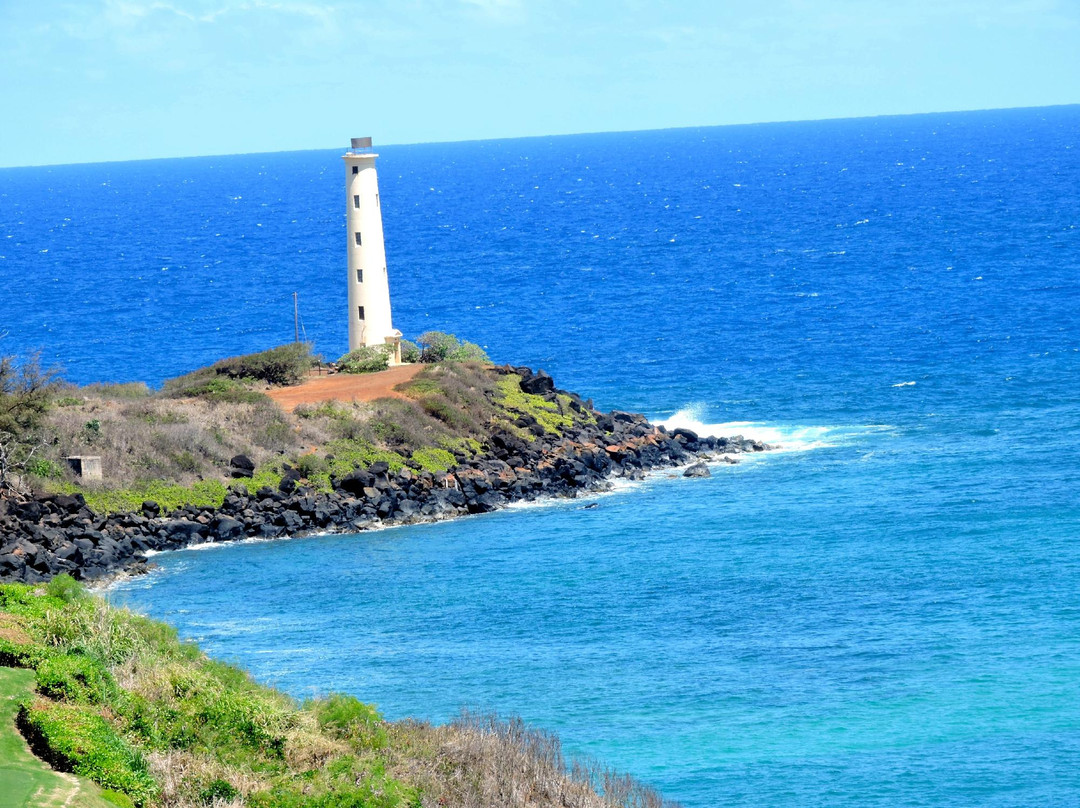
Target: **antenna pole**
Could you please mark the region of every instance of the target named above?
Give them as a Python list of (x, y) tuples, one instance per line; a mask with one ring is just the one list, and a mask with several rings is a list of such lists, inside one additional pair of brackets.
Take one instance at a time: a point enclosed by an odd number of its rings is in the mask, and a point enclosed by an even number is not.
[(298, 292), (293, 292), (294, 306), (294, 341), (299, 343), (299, 332), (298, 309)]

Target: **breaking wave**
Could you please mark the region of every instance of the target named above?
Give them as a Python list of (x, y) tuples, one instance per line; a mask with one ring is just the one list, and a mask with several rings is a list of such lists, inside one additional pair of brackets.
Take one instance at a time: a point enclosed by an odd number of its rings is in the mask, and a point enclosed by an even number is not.
[(804, 451), (840, 445), (866, 434), (891, 429), (889, 425), (848, 425), (826, 426), (797, 425), (750, 421), (735, 421), (712, 423), (706, 421), (708, 407), (704, 404), (691, 404), (663, 419), (655, 419), (653, 423), (664, 426), (668, 431), (678, 428), (688, 429), (702, 436), (731, 437), (738, 435), (779, 447), (780, 451)]

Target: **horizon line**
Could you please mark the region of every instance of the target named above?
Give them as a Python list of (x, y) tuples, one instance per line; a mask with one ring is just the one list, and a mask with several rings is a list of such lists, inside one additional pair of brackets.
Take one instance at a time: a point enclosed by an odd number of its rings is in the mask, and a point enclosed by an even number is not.
[[(872, 120), (882, 118), (901, 118), (932, 115), (1031, 110), (1046, 110), (1080, 106), (1079, 102), (1031, 106), (998, 107), (921, 111), (917, 112), (796, 119), (784, 119), (722, 124), (697, 124), (657, 128), (616, 130), (599, 130), (550, 133), (501, 137), (465, 138), (458, 140), (426, 140), (385, 143), (380, 147), (398, 147), (459, 144), (543, 139), (611, 134), (638, 134), (696, 129), (734, 128), (741, 127), (838, 121)], [(8, 170), (118, 164), (124, 163), (228, 157), (287, 154), (314, 151), (333, 151), (338, 146), (265, 151), (175, 155), (67, 163), (49, 163), (0, 166), (0, 170)]]

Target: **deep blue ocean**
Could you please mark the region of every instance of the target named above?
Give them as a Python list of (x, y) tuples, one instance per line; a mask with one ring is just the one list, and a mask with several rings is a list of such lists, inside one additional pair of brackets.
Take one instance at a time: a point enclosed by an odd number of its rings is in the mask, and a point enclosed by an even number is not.
[[(395, 323), (408, 336), (439, 328), (483, 344), (495, 360), (541, 367), (598, 404), (708, 431), (759, 435), (786, 448), (693, 481), (663, 475), (597, 498), (596, 510), (569, 501), (432, 525), (361, 534), (225, 546), (157, 556), (158, 572), (115, 588), (114, 598), (178, 626), (182, 634), (300, 697), (342, 689), (378, 704), (387, 717), (450, 718), (464, 705), (492, 708), (559, 732), (568, 751), (596, 756), (647, 781), (687, 806), (1080, 806), (1080, 106), (380, 148), (378, 161)], [(162, 380), (227, 355), (267, 348), (293, 338), (292, 293), (298, 291), (305, 333), (329, 359), (346, 349), (344, 192), (341, 150), (0, 170), (0, 351), (40, 350), (73, 380)]]

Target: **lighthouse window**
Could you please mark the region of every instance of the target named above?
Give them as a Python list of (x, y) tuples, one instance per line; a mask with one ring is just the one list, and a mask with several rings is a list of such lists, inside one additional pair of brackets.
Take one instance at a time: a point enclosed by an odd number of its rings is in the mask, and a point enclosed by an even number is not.
[(358, 166), (353, 166), (352, 169), (352, 173), (354, 174), (358, 174)]
[(363, 269), (356, 269), (356, 279), (358, 283), (363, 283)]
[(364, 320), (365, 318), (364, 306), (359, 306), (358, 309), (358, 317), (360, 320)]
[(362, 244), (361, 233), (359, 232), (354, 233), (355, 239), (355, 243), (358, 247)]
[(380, 204), (379, 199), (379, 195), (380, 194), (376, 193), (376, 204), (378, 208)]
[(358, 195), (354, 195), (353, 198), (354, 208), (359, 210), (360, 206), (360, 196)]

